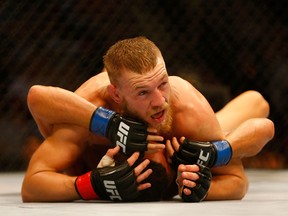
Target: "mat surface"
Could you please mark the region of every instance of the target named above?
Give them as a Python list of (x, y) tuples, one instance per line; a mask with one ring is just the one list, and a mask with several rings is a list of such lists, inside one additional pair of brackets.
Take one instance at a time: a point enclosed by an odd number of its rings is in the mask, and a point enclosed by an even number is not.
[(266, 215), (272, 216), (283, 215), (288, 216), (288, 170), (247, 170), (247, 174), (250, 181), (249, 191), (243, 200), (239, 201), (206, 201), (199, 203), (183, 203), (177, 197), (172, 201), (144, 203), (124, 203), (90, 202), (51, 203), (22, 203), (20, 194), (21, 184), (24, 173), (0, 173), (0, 213), (4, 216), (19, 215), (23, 216), (28, 215), (45, 215), (54, 216), (59, 215), (63, 216), (67, 215), (71, 216), (75, 215), (116, 216), (138, 216), (147, 215), (151, 216), (158, 215), (172, 216), (189, 215), (197, 216), (214, 215), (214, 216), (235, 215), (247, 216)]

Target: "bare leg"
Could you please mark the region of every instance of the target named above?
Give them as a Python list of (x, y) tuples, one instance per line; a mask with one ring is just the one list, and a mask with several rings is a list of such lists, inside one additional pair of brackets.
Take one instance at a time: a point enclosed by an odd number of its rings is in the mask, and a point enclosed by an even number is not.
[(250, 157), (255, 155), (259, 153), (266, 144), (273, 138), (274, 134), (274, 125), (272, 121), (266, 118), (256, 118), (254, 119), (250, 119), (244, 122), (238, 127), (226, 136), (226, 139), (231, 143), (233, 154), (233, 158), (237, 158)]
[(217, 111), (216, 115), (223, 131), (225, 132), (229, 132), (233, 130), (237, 127), (243, 122), (249, 119), (254, 118), (266, 118), (269, 114), (269, 105), (260, 93), (256, 91), (248, 91), (243, 93), (231, 101), (218, 112)]

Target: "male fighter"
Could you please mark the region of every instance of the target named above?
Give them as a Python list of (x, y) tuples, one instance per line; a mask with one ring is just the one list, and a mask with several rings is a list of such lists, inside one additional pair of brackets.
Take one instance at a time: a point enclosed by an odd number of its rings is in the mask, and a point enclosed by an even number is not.
[[(125, 176), (131, 171), (132, 162), (128, 165), (129, 172), (121, 172), (116, 165), (116, 171), (111, 168), (103, 173), (97, 170), (79, 176), (63, 174), (65, 170), (75, 164), (79, 158), (84, 158), (91, 171), (95, 166), (95, 158), (91, 159), (87, 155), (91, 149), (112, 143), (121, 147), (121, 151), (129, 155), (136, 150), (142, 152), (146, 150), (145, 157), (162, 164), (169, 177), (169, 184), (173, 184), (175, 178), (175, 173), (168, 162), (172, 163), (178, 170), (177, 182), (180, 196), (186, 201), (200, 201), (205, 198), (209, 200), (234, 199), (241, 199), (246, 194), (248, 183), (241, 160), (242, 157), (248, 157), (257, 154), (274, 135), (274, 124), (266, 118), (269, 112), (269, 106), (259, 93), (252, 91), (244, 93), (226, 105), (216, 116), (206, 99), (189, 83), (178, 77), (169, 77), (160, 51), (152, 42), (145, 38), (139, 37), (121, 41), (112, 46), (104, 57), (104, 64), (107, 71), (99, 74), (89, 80), (73, 93), (59, 88), (36, 86), (32, 87), (28, 96), (29, 107), (42, 133), (46, 138), (45, 142), (40, 146), (31, 159), (22, 187), (22, 196), (24, 201), (39, 200), (39, 192), (43, 195), (41, 200), (73, 200), (79, 198), (96, 199), (103, 191), (107, 191), (106, 176), (115, 181), (115, 176), (111, 177), (111, 173), (115, 172)], [(147, 173), (139, 179), (130, 178), (138, 184), (149, 175)], [(53, 189), (60, 184), (65, 185), (65, 190)], [(48, 153), (53, 154), (58, 160), (49, 160)], [(146, 134), (146, 126), (140, 121), (144, 121), (150, 126)], [(139, 168), (135, 174), (139, 175), (145, 169)], [(162, 141), (166, 141), (166, 151)], [(212, 175), (208, 167), (212, 168)], [(145, 189), (151, 186), (146, 184)], [(99, 184), (101, 189), (96, 189)], [(132, 116), (134, 120), (127, 118)], [(165, 158), (167, 152), (169, 157)]]

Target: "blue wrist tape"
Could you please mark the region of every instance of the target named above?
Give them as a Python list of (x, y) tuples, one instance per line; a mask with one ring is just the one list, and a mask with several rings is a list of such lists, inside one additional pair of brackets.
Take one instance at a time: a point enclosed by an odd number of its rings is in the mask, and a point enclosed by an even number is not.
[(230, 160), (232, 156), (232, 150), (230, 145), (228, 141), (224, 140), (219, 140), (221, 141), (213, 141), (214, 146), (217, 152), (217, 156), (216, 160), (214, 164), (214, 167), (226, 165)]
[(96, 134), (104, 136), (106, 136), (106, 132), (108, 125), (109, 121), (111, 118), (115, 113), (114, 111), (107, 109), (106, 109), (102, 107), (98, 107), (93, 114), (91, 118), (90, 125), (90, 131), (91, 131)]

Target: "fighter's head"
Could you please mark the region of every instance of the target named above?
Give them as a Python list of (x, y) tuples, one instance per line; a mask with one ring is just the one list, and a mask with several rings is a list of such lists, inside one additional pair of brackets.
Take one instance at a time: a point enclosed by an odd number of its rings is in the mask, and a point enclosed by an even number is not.
[[(170, 184), (171, 180), (171, 172), (165, 159), (164, 156), (160, 157), (159, 157), (155, 160), (151, 160), (150, 158), (150, 162), (147, 166), (142, 172), (143, 173), (148, 169), (152, 169), (152, 173), (149, 176), (149, 177), (142, 181), (141, 184), (148, 182), (152, 185), (148, 188), (140, 191), (140, 194), (134, 201), (142, 202), (147, 201), (159, 201), (165, 199), (168, 193), (167, 194), (168, 185)], [(121, 154), (119, 153), (115, 159), (116, 160), (116, 164), (120, 164), (128, 158), (127, 155)], [(142, 158), (139, 158), (132, 167), (135, 167), (145, 160), (146, 157)]]
[(108, 73), (110, 79), (111, 85), (108, 86), (108, 91), (114, 101), (120, 105), (122, 113), (134, 117), (139, 118), (147, 122), (150, 126), (161, 129), (172, 123), (169, 109), (170, 91), (170, 87), (167, 70), (166, 69), (165, 62), (159, 49), (153, 42), (144, 37), (137, 37), (120, 41), (115, 44), (109, 49), (104, 57), (104, 65)]
[(158, 47), (151, 41), (144, 37), (135, 37), (137, 38), (125, 39), (120, 41), (111, 46), (108, 50), (105, 56), (103, 57), (104, 65), (108, 73), (111, 84), (117, 84), (119, 77), (121, 77), (123, 72), (128, 71), (139, 74), (144, 74), (149, 71), (153, 69), (156, 65), (159, 57), (163, 57)]

